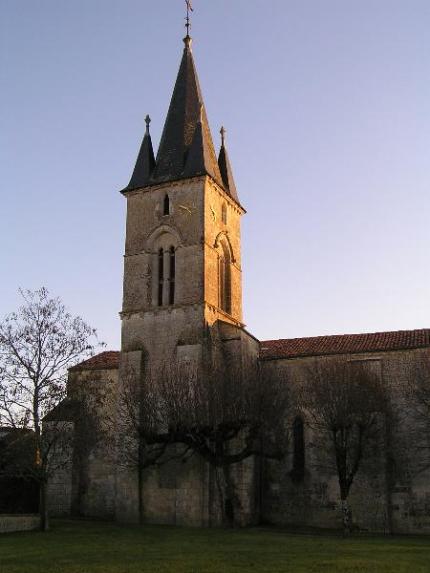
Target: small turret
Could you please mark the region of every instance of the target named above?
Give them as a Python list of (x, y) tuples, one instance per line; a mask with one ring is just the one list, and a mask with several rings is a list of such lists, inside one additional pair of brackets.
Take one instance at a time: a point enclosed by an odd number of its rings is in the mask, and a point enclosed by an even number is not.
[(218, 161), (219, 168), (221, 175), (223, 183), (224, 188), (235, 201), (239, 204), (239, 201), (235, 184), (232, 170), (228, 155), (225, 144), (225, 137), (226, 131), (224, 127), (221, 127), (220, 134), (221, 132), (221, 146)]
[(124, 192), (147, 186), (149, 183), (156, 164), (149, 127), (151, 120), (148, 114), (145, 119), (146, 127), (145, 133), (132, 176), (128, 185), (123, 191)]

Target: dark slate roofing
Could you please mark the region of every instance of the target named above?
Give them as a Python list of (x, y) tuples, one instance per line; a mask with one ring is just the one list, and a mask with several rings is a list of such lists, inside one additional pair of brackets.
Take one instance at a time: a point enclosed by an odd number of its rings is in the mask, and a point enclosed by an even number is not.
[(127, 187), (122, 191), (124, 192), (143, 187), (149, 184), (150, 179), (155, 167), (155, 160), (151, 137), (149, 130), (150, 119), (148, 115), (145, 120), (146, 122), (146, 130), (131, 179)]
[(80, 363), (69, 369), (69, 371), (93, 370), (112, 369), (116, 369), (119, 367), (119, 363), (120, 351), (105, 351), (90, 358)]
[[(181, 62), (160, 143), (157, 155), (155, 172), (151, 181), (155, 183), (203, 174), (208, 174), (219, 183), (222, 184), (222, 179), (220, 174), (198, 78), (191, 49), (191, 40), (188, 36), (184, 41), (185, 45)], [(195, 133), (201, 122), (201, 133)], [(201, 146), (200, 150), (196, 149), (197, 144)], [(189, 157), (192, 163), (187, 165)], [(192, 154), (191, 147), (195, 147)]]
[(157, 156), (155, 161), (147, 116), (147, 128), (130, 182), (122, 192), (171, 181), (205, 175), (209, 175), (239, 204), (231, 167), (224, 144), (222, 145), (218, 161), (215, 151), (202, 95), (191, 49), (191, 38), (187, 36), (184, 40), (185, 45), (181, 62), (159, 146)]
[(221, 128), (222, 143), (219, 154), (218, 163), (222, 179), (225, 187), (227, 191), (234, 200), (239, 203), (239, 201), (235, 184), (232, 170), (228, 154), (225, 145), (225, 140), (224, 138), (225, 132), (224, 128)]
[(417, 330), (371, 333), (324, 336), (304, 338), (261, 341), (260, 354), (261, 359), (286, 359), (299, 357), (374, 352), (414, 349), (425, 347), (430, 347), (430, 328)]

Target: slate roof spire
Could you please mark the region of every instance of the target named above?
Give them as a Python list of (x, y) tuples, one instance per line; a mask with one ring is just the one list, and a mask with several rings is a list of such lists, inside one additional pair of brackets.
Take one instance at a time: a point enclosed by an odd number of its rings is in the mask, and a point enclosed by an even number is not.
[(156, 167), (150, 183), (155, 183), (179, 179), (185, 177), (191, 177), (206, 174), (222, 185), (222, 180), (217, 161), (202, 95), (191, 49), (192, 39), (188, 34), (184, 39), (184, 50), (157, 155)]
[(224, 127), (221, 127), (220, 133), (221, 135), (221, 146), (218, 161), (219, 168), (224, 186), (226, 190), (229, 194), (235, 201), (239, 203), (239, 201), (235, 184), (232, 170), (229, 158), (225, 144), (225, 137), (226, 131)]
[(145, 133), (137, 159), (135, 167), (130, 181), (124, 191), (140, 188), (148, 185), (155, 167), (155, 159), (149, 127), (151, 120), (148, 114), (145, 119), (146, 127)]

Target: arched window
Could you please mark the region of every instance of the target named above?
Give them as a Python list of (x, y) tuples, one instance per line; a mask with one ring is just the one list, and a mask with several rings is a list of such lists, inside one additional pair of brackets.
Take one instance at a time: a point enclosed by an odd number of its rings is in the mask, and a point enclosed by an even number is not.
[(154, 307), (162, 307), (177, 304), (179, 291), (178, 287), (181, 276), (181, 269), (178, 264), (177, 255), (177, 251), (181, 243), (181, 239), (175, 228), (164, 223), (154, 230), (152, 235), (147, 241), (147, 248), (150, 253), (150, 268), (151, 282), (147, 298), (148, 302)]
[(158, 263), (158, 273), (157, 296), (157, 302), (158, 306), (162, 306), (165, 304), (173, 305), (175, 302), (175, 286), (176, 264), (176, 258), (175, 247), (172, 246), (168, 249), (159, 248), (157, 259)]
[(158, 306), (162, 306), (163, 304), (164, 277), (164, 252), (161, 247), (158, 252)]
[(164, 198), (163, 205), (163, 215), (165, 216), (170, 214), (170, 200), (168, 195), (166, 194)]
[(221, 213), (222, 222), (223, 224), (227, 224), (227, 207), (225, 203), (223, 203)]
[(172, 305), (175, 303), (175, 270), (176, 272), (175, 265), (175, 249), (172, 245), (169, 250), (169, 304)]
[(219, 257), (219, 301), (220, 307), (225, 313), (231, 314), (231, 261), (230, 252), (227, 244), (223, 241), (221, 244), (221, 251)]
[(305, 451), (304, 428), (304, 423), (302, 418), (299, 416), (294, 419), (292, 428), (293, 438), (293, 467), (291, 473), (291, 477), (294, 482), (300, 482), (304, 480), (305, 466)]

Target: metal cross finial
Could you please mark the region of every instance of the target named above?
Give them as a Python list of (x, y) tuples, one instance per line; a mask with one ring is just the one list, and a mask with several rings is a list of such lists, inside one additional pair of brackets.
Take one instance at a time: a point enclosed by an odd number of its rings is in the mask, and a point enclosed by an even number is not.
[(191, 27), (190, 16), (190, 12), (193, 12), (193, 8), (191, 2), (191, 0), (185, 0), (187, 13), (186, 20), (186, 25), (185, 25), (187, 32), (187, 37), (188, 39)]
[(149, 128), (151, 121), (151, 119), (149, 115), (148, 114), (145, 118), (146, 128), (146, 133), (149, 134)]
[(221, 137), (221, 141), (223, 147), (225, 143), (225, 138), (226, 130), (223, 125), (220, 130)]

